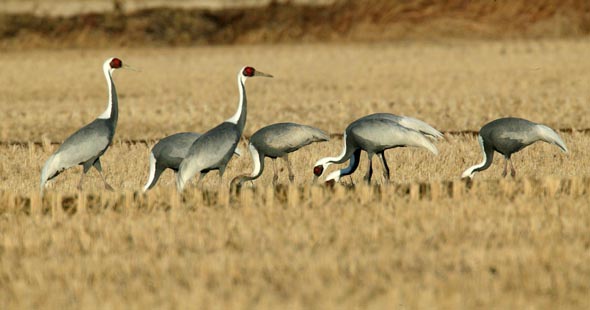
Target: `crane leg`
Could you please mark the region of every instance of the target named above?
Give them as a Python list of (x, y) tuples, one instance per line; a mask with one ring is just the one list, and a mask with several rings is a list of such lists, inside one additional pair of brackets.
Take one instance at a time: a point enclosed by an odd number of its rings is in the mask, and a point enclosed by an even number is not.
[(505, 157), (504, 166), (502, 174), (502, 177), (506, 177), (507, 173), (507, 167), (508, 161), (508, 157)]
[(285, 161), (288, 169), (289, 176), (289, 180), (292, 184), (294, 180), (294, 174), (292, 170), (292, 167), (288, 158), (288, 154), (281, 158)]
[(273, 174), (273, 179), (272, 184), (273, 182), (273, 186), (276, 186), (278, 182), (279, 177), (278, 176), (278, 172), (276, 162), (276, 158), (272, 158), (273, 168), (274, 176)]
[(85, 174), (86, 174), (93, 165), (94, 164), (90, 161), (86, 161), (88, 162), (83, 163), (83, 169), (80, 180), (79, 181), (77, 187), (77, 189), (81, 191), (83, 188), (83, 183)]
[(390, 170), (387, 163), (384, 153), (385, 152), (381, 152), (377, 154), (380, 159), (384, 169), (383, 174), (385, 181), (385, 182), (389, 182), (390, 178)]
[(516, 171), (514, 167), (513, 163), (511, 159), (509, 159), (510, 163), (511, 171), (511, 176), (514, 178), (516, 175)]
[(202, 188), (202, 186), (203, 180), (206, 175), (206, 173), (202, 172), (200, 174), (199, 172), (199, 177), (197, 183), (197, 187)]
[(372, 164), (372, 160), (373, 154), (369, 154), (368, 152), (368, 163), (369, 165), (367, 173), (364, 178), (367, 183), (370, 184), (373, 172)]
[(83, 187), (83, 181), (85, 174), (85, 172), (82, 172), (80, 179), (78, 183), (77, 188), (78, 190), (82, 191)]
[(224, 178), (223, 178), (225, 170), (225, 168), (227, 167), (224, 166), (220, 167), (218, 171), (219, 177), (220, 187), (223, 183)]
[(106, 189), (110, 191), (114, 191), (114, 190), (107, 182), (102, 172), (102, 169), (100, 159), (97, 159), (94, 163), (93, 165), (99, 173), (100, 176), (104, 184), (105, 188)]

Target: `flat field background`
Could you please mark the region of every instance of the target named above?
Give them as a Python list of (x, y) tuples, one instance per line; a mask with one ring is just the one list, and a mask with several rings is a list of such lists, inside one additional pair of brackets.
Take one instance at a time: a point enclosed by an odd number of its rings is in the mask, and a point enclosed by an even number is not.
[[(589, 143), (590, 105), (590, 61), (586, 56), (590, 40), (457, 41), (356, 44), (252, 45), (209, 47), (40, 50), (8, 51), (0, 54), (0, 142), (0, 308), (138, 308), (146, 306), (168, 308), (469, 308), (590, 308), (590, 214), (587, 201), (590, 192)], [(204, 131), (233, 115), (237, 106), (236, 73), (245, 64), (274, 75), (275, 79), (248, 79), (248, 120), (245, 135), (274, 122), (290, 121), (316, 126), (335, 135), (330, 142), (310, 146), (291, 156), (296, 175), (295, 185), (288, 185), (284, 170), (278, 187), (271, 186), (272, 164), (268, 159), (265, 174), (235, 197), (228, 195), (228, 180), (251, 169), (250, 155), (232, 159), (222, 183), (213, 172), (200, 189), (190, 188), (182, 198), (176, 194), (172, 172), (166, 172), (155, 189), (144, 196), (138, 192), (146, 180), (149, 148), (160, 138), (179, 131)], [(311, 185), (313, 163), (319, 158), (339, 153), (342, 142), (338, 136), (353, 119), (378, 111), (417, 117), (446, 133), (446, 140), (438, 142), (438, 157), (418, 149), (388, 150), (393, 182), (385, 185), (380, 178), (381, 167), (376, 163), (375, 187), (361, 184), (367, 161), (363, 156), (360, 171), (332, 189)], [(101, 70), (103, 60), (116, 55), (142, 72), (120, 70), (114, 73), (120, 101), (119, 125), (113, 145), (101, 159), (109, 182), (117, 189), (115, 193), (103, 192), (99, 177), (93, 170), (86, 179), (85, 192), (75, 191), (81, 168), (70, 169), (55, 180), (42, 201), (37, 194), (39, 172), (45, 160), (67, 136), (102, 113), (107, 102), (106, 85)], [(505, 116), (519, 116), (557, 128), (571, 151), (568, 155), (545, 143), (536, 143), (512, 157), (518, 172), (516, 179), (501, 179), (502, 157), (497, 155), (494, 165), (468, 185), (458, 179), (464, 169), (482, 160), (480, 150), (473, 133), (488, 121)]]

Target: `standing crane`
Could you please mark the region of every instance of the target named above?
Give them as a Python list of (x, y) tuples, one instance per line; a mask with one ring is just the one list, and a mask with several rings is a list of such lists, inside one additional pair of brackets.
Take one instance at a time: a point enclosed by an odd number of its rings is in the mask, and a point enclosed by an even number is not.
[(385, 150), (398, 147), (422, 147), (437, 155), (438, 151), (426, 136), (415, 130), (407, 128), (387, 119), (370, 118), (359, 122), (353, 122), (346, 130), (344, 139), (346, 142), (342, 157), (346, 157), (350, 158), (350, 165), (343, 169), (335, 171), (329, 174), (326, 179), (327, 183), (337, 182), (343, 176), (352, 174), (357, 169), (360, 157), (361, 150), (367, 151), (369, 162), (369, 170), (364, 180), (370, 183), (372, 175), (372, 157), (377, 153), (384, 168), (384, 178), (389, 181), (389, 169), (384, 154)]
[[(370, 154), (372, 153), (359, 146), (368, 143), (368, 141), (356, 141), (364, 138), (351, 132), (353, 128), (362, 128), (364, 123), (368, 126), (373, 126), (380, 128), (384, 132), (388, 132), (394, 129), (385, 130), (385, 125), (397, 124), (401, 129), (396, 126), (395, 128), (399, 133), (404, 132), (403, 128), (412, 130), (419, 134), (432, 140), (436, 140), (443, 137), (442, 133), (426, 123), (420, 120), (411, 117), (401, 116), (385, 113), (375, 113), (360, 118), (349, 124), (345, 130), (343, 139), (344, 145), (342, 153), (336, 157), (326, 157), (318, 160), (314, 166), (313, 171), (316, 179), (321, 176), (327, 167), (332, 164), (341, 164), (351, 159), (349, 166), (341, 171), (343, 176), (353, 173), (357, 169), (360, 159), (361, 150), (365, 150)], [(384, 153), (385, 150), (395, 146), (390, 146), (374, 152), (379, 157), (384, 168), (383, 174), (387, 181), (390, 177), (390, 173)], [(396, 144), (396, 139), (392, 140), (385, 137), (378, 137), (379, 132), (373, 132), (369, 138), (372, 142), (387, 141), (386, 145), (405, 146)], [(364, 180), (370, 182), (372, 175), (372, 154), (369, 157), (369, 168)], [(412, 132), (408, 134), (414, 137), (415, 142), (422, 141), (423, 146), (427, 145), (416, 134)], [(375, 122), (375, 120), (384, 120), (388, 122)], [(374, 146), (366, 146), (376, 150)], [(407, 146), (419, 146), (410, 144)]]
[(283, 159), (287, 166), (289, 174), (289, 180), (293, 183), (294, 177), (291, 165), (288, 158), (288, 154), (296, 151), (300, 148), (315, 142), (329, 141), (329, 136), (326, 132), (314, 127), (292, 123), (277, 123), (261, 128), (252, 135), (248, 146), (253, 160), (253, 172), (249, 175), (241, 175), (234, 178), (231, 182), (231, 188), (240, 188), (243, 182), (253, 180), (259, 177), (262, 173), (264, 169), (264, 161), (265, 157), (270, 157), (273, 161), (274, 174), (273, 179), (273, 185), (278, 181), (278, 175), (275, 160), (279, 158)]
[(100, 158), (108, 148), (112, 141), (114, 136), (118, 118), (118, 101), (116, 89), (112, 76), (113, 71), (120, 68), (130, 68), (117, 58), (108, 58), (103, 65), (103, 70), (107, 83), (109, 94), (108, 101), (106, 110), (100, 115), (94, 121), (80, 129), (66, 139), (56, 152), (49, 157), (41, 171), (40, 190), (42, 195), (45, 186), (48, 181), (54, 178), (66, 169), (78, 165), (83, 165), (83, 171), (78, 185), (78, 189), (82, 190), (83, 180), (85, 175), (91, 167), (96, 168), (100, 175), (106, 189), (114, 190), (107, 182), (102, 172), (102, 168)]
[(507, 166), (509, 161), (510, 163), (512, 177), (516, 176), (516, 171), (511, 160), (511, 155), (521, 150), (527, 146), (538, 141), (543, 141), (557, 146), (566, 154), (568, 150), (564, 142), (554, 130), (544, 125), (535, 123), (521, 118), (508, 117), (494, 120), (484, 125), (480, 130), (478, 137), (478, 141), (481, 147), (483, 155), (483, 161), (479, 164), (473, 166), (469, 168), (462, 173), (462, 178), (473, 178), (476, 172), (482, 171), (488, 169), (493, 161), (494, 150), (503, 155), (505, 159), (502, 177), (507, 176)]
[(247, 111), (247, 102), (245, 86), (246, 80), (251, 77), (272, 77), (272, 75), (258, 71), (252, 67), (247, 66), (241, 69), (238, 73), (237, 78), (239, 93), (239, 102), (237, 111), (232, 117), (205, 133), (200, 138), (196, 139), (189, 149), (187, 156), (183, 159), (179, 167), (176, 180), (178, 192), (182, 192), (186, 184), (195, 174), (200, 173), (200, 180), (211, 170), (218, 170), (220, 179), (223, 175), (226, 167), (234, 152), (245, 127)]

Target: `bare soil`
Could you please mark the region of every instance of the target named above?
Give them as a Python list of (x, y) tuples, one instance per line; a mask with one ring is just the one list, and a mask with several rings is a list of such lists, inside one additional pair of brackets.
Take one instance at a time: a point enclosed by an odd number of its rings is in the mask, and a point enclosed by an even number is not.
[(189, 46), (211, 44), (250, 44), (288, 42), (373, 42), (407, 40), (427, 40), (442, 41), (455, 38), (484, 39), (528, 38), (577, 38), (587, 36), (590, 32), (590, 4), (584, 0), (561, 1), (551, 0), (533, 1), (463, 1), (459, 0), (437, 1), (408, 1), (363, 0), (359, 1), (337, 1), (324, 5), (313, 5), (294, 2), (272, 2), (264, 6), (222, 8), (218, 9), (157, 7), (130, 11), (124, 10), (125, 1), (111, 11), (79, 14), (71, 16), (40, 16), (34, 13), (0, 14), (0, 47), (9, 48), (52, 47), (175, 46)]

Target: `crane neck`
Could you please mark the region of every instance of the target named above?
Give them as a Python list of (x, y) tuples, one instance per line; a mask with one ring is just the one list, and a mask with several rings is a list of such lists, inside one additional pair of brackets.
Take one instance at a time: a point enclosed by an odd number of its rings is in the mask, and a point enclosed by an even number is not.
[(340, 170), (340, 177), (346, 176), (351, 174), (355, 172), (359, 165), (360, 161), (361, 149), (359, 148), (354, 151), (354, 152), (350, 158), (350, 161), (348, 166), (343, 169)]
[(225, 121), (236, 124), (238, 127), (240, 134), (240, 136), (243, 131), (245, 126), (247, 114), (247, 100), (245, 86), (246, 77), (244, 77), (241, 71), (238, 74), (237, 78), (239, 94), (239, 99), (238, 108), (235, 114), (231, 118)]
[(343, 149), (341, 154), (335, 157), (326, 157), (319, 160), (316, 164), (316, 166), (320, 165), (324, 165), (324, 168), (331, 164), (339, 164), (343, 163), (348, 160), (351, 156), (359, 147), (354, 147), (352, 141), (348, 137), (345, 131), (343, 138)]
[(235, 184), (240, 185), (244, 182), (249, 181), (256, 179), (261, 175), (264, 168), (264, 155), (260, 154), (256, 148), (250, 142), (249, 148), (253, 163), (253, 170), (250, 175), (241, 175), (236, 177), (231, 183)]
[(112, 74), (113, 69), (111, 69), (109, 63), (105, 63), (103, 66), (103, 71), (107, 82), (108, 92), (108, 101), (106, 110), (97, 118), (102, 119), (108, 119), (114, 123), (115, 127), (118, 119), (118, 98), (115, 85), (113, 81)]
[(480, 145), (482, 152), (483, 157), (482, 162), (469, 168), (464, 171), (461, 177), (463, 178), (467, 177), (472, 178), (476, 172), (485, 170), (490, 167), (493, 161), (494, 149), (486, 145), (481, 135), (478, 135), (478, 141)]

